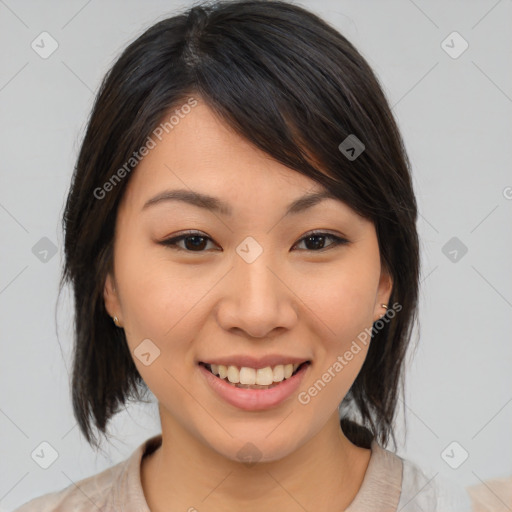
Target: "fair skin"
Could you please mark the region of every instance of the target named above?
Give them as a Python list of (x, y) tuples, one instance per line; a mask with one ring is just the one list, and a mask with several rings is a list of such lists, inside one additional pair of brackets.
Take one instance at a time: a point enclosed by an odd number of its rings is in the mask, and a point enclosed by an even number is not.
[[(378, 243), (373, 224), (336, 199), (325, 199), (301, 212), (284, 216), (287, 205), (301, 196), (325, 189), (318, 183), (270, 158), (230, 129), (201, 101), (146, 155), (131, 176), (118, 210), (114, 247), (114, 272), (107, 277), (104, 294), (107, 312), (118, 317), (138, 371), (159, 402), (163, 446), (142, 461), (141, 475), (144, 494), (152, 512), (191, 509), (213, 512), (228, 510), (260, 511), (264, 510), (333, 512), (333, 502), (343, 511), (358, 493), (372, 452), (352, 444), (340, 429), (337, 408), (361, 369), (368, 347), (361, 344), (361, 350), (307, 405), (298, 401), (298, 393), (307, 391), (348, 348), (361, 332), (384, 314), (381, 304), (388, 304), (393, 282), (381, 266)], [(251, 412), (228, 403), (208, 386), (197, 362), (243, 354), (258, 358), (271, 353), (310, 360), (299, 389), (277, 406)], [(158, 194), (171, 189), (187, 189), (217, 197), (232, 208), (231, 216), (179, 201), (161, 201), (143, 209), (144, 203)], [(159, 357), (146, 366), (132, 352), (147, 338), (161, 351)], [(249, 236), (256, 240), (263, 252), (249, 264), (235, 250)], [(186, 230), (200, 231), (205, 240), (186, 239), (176, 243), (181, 250), (157, 242), (181, 235)], [(244, 465), (236, 453), (249, 443), (258, 450), (258, 464)], [(307, 243), (303, 237), (313, 229), (347, 239), (349, 243), (336, 246), (328, 236)]]

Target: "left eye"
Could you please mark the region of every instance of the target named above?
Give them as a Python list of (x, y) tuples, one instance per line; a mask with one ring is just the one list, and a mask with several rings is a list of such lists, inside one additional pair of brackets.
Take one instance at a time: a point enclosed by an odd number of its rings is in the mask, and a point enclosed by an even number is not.
[[(317, 248), (318, 249), (322, 250), (326, 248), (325, 245), (325, 239), (331, 239), (333, 242), (327, 246), (327, 248), (347, 244), (349, 240), (328, 233), (318, 232), (314, 232), (309, 234), (302, 238), (299, 242), (300, 243), (304, 241), (305, 243), (312, 242), (312, 246), (316, 249), (307, 249), (305, 250), (313, 250), (314, 252), (318, 252)], [(317, 241), (320, 240), (320, 243)]]
[[(199, 232), (188, 232), (188, 233), (172, 238), (161, 241), (160, 244), (179, 250), (184, 250), (188, 252), (204, 252), (205, 247), (209, 241), (214, 242), (211, 238)], [(316, 252), (336, 246), (348, 244), (349, 240), (324, 232), (312, 232), (300, 239), (298, 243), (293, 246), (295, 247), (301, 243), (310, 244), (310, 247), (305, 249)], [(331, 239), (333, 242), (325, 247), (325, 239)], [(184, 247), (177, 244), (184, 241)]]

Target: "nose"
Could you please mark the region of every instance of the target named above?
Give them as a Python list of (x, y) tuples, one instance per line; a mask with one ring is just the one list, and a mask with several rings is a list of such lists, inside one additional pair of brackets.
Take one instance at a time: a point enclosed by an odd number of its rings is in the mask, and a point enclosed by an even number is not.
[(217, 309), (217, 320), (223, 329), (230, 331), (243, 331), (248, 337), (259, 338), (265, 338), (272, 337), (274, 331), (278, 332), (284, 329), (292, 329), (298, 318), (297, 298), (291, 288), (281, 267), (264, 251), (260, 256), (250, 263), (237, 255), (234, 259), (234, 267), (228, 275), (220, 302)]

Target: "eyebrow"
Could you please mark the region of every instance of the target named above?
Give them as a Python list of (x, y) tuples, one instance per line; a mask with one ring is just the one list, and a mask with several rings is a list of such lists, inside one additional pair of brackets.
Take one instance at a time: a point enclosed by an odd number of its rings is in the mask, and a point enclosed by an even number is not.
[[(180, 201), (215, 212), (228, 216), (232, 216), (232, 209), (229, 204), (215, 197), (194, 191), (181, 189), (163, 191), (147, 201), (143, 206), (142, 210), (155, 205), (170, 201)], [(335, 195), (328, 191), (318, 192), (304, 195), (290, 203), (287, 207), (284, 216), (296, 214), (300, 213), (318, 204), (325, 199), (338, 199)]]

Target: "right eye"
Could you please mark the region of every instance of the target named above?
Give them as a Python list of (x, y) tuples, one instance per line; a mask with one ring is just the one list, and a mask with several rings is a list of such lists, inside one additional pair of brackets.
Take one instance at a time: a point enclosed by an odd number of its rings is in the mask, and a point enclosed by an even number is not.
[[(200, 232), (194, 231), (190, 231), (181, 235), (164, 240), (159, 243), (172, 249), (183, 250), (189, 252), (205, 252), (204, 249), (208, 242), (209, 241), (214, 241), (209, 237)], [(177, 245), (178, 243), (184, 241), (184, 246)]]

